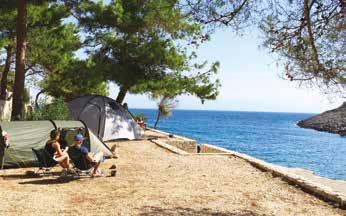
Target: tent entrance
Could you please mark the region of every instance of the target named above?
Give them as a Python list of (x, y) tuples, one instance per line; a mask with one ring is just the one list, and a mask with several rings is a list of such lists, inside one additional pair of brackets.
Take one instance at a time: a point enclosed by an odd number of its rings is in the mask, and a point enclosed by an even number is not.
[(86, 130), (83, 128), (59, 128), (61, 135), (61, 145), (70, 146), (74, 145), (73, 144), (75, 135), (80, 134), (82, 134), (85, 138), (86, 136)]

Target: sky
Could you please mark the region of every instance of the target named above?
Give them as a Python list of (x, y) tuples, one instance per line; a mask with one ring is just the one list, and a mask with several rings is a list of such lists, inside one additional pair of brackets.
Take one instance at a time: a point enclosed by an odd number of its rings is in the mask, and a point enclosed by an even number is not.
[[(209, 62), (220, 61), (220, 67), (218, 75), (222, 85), (218, 98), (214, 101), (206, 101), (203, 106), (198, 98), (191, 96), (182, 96), (178, 98), (179, 102), (177, 109), (210, 110), (254, 111), (281, 112), (317, 113), (337, 107), (342, 104), (342, 100), (325, 96), (318, 89), (300, 88), (297, 83), (284, 80), (279, 77), (282, 71), (276, 62), (275, 58), (269, 54), (267, 50), (260, 46), (261, 42), (260, 35), (256, 30), (250, 31), (244, 36), (237, 35), (230, 29), (221, 29), (212, 36), (211, 41), (202, 45), (198, 51), (199, 61), (207, 60)], [(128, 94), (125, 99), (130, 108), (156, 108), (157, 104), (145, 95), (134, 95)], [(119, 89), (115, 85), (111, 85), (110, 90), (110, 97), (116, 98)]]

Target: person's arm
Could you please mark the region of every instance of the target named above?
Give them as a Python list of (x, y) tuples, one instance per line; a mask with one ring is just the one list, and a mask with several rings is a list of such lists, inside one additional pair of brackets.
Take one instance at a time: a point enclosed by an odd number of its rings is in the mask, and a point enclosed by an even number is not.
[(88, 153), (86, 156), (87, 160), (90, 162), (94, 162), (93, 155), (92, 153)]
[(81, 148), (81, 152), (85, 155), (86, 159), (90, 162), (94, 162), (93, 155), (87, 148), (83, 147)]
[(63, 152), (66, 153), (67, 153), (67, 152), (69, 148), (70, 147), (66, 146)]
[(60, 156), (64, 155), (64, 152), (61, 150), (60, 145), (58, 142), (54, 142), (52, 145), (52, 146), (55, 150), (57, 155)]

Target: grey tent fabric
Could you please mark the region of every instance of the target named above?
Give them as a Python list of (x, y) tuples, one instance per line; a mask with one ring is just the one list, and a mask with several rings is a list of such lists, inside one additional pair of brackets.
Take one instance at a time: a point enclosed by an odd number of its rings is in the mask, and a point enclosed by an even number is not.
[(82, 122), (76, 121), (16, 121), (14, 122), (0, 122), (0, 125), (3, 130), (7, 131), (9, 135), (10, 147), (5, 151), (4, 158), (4, 163), (5, 167), (27, 167), (36, 165), (36, 161), (32, 152), (32, 148), (38, 149), (44, 147), (45, 143), (49, 140), (49, 134), (51, 130), (58, 128), (64, 132), (66, 136), (64, 137), (68, 145), (72, 144), (74, 135), (82, 130), (86, 138), (86, 146), (93, 152), (103, 151), (106, 156), (112, 156), (112, 154), (108, 147), (91, 132)]
[(34, 122), (26, 121), (17, 121), (15, 122), (6, 122), (0, 123), (3, 130), (7, 131), (9, 135), (10, 144), (10, 148), (5, 151), (4, 164), (6, 166), (24, 167), (35, 162), (35, 159), (31, 149), (34, 148), (39, 148), (44, 146), (46, 142), (49, 138), (50, 131), (54, 129), (54, 125), (49, 121), (32, 121)]
[(53, 121), (56, 127), (59, 128), (79, 128), (77, 127), (82, 128), (86, 126), (80, 121), (67, 121), (55, 120)]
[(120, 105), (114, 100), (108, 97), (101, 96), (95, 95), (97, 96), (86, 96), (80, 97), (69, 102), (68, 104), (72, 117), (76, 120), (80, 120), (84, 122), (90, 130), (92, 130), (98, 137), (104, 141), (114, 140), (119, 139), (140, 139), (144, 132), (135, 121), (130, 113)]

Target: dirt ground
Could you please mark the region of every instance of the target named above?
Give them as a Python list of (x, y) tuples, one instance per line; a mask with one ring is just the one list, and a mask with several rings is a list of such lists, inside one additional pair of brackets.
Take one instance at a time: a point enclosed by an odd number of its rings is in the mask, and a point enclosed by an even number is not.
[(62, 179), (57, 176), (31, 177), (24, 173), (30, 169), (14, 169), (2, 171), (0, 179), (0, 215), (144, 215), (219, 215), (244, 216), (267, 215), (321, 215), (325, 216), (340, 215), (346, 216), (346, 211), (336, 208), (284, 182), (280, 179), (258, 170), (242, 160), (234, 157), (226, 156), (208, 155), (180, 156), (169, 152), (148, 141), (117, 142), (118, 159), (110, 159), (102, 166), (105, 172), (113, 164), (117, 165), (117, 177), (92, 178), (68, 178)]

